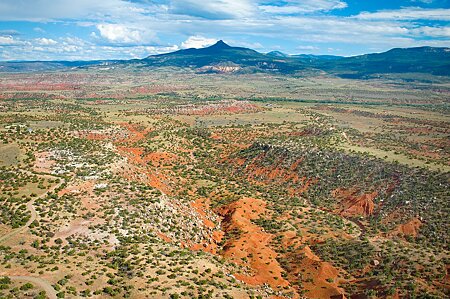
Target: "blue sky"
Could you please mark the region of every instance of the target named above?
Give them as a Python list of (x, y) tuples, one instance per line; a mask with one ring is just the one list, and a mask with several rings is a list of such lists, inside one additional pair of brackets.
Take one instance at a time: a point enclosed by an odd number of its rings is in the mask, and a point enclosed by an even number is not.
[(276, 50), (292, 54), (304, 53), (341, 55), (345, 56), (384, 51), (396, 47), (433, 46), (450, 47), (450, 0), (230, 0), (52, 0), (0, 0), (0, 60), (77, 60), (142, 58), (152, 54), (162, 53), (190, 47), (205, 47), (221, 39), (231, 45), (248, 47), (264, 52)]

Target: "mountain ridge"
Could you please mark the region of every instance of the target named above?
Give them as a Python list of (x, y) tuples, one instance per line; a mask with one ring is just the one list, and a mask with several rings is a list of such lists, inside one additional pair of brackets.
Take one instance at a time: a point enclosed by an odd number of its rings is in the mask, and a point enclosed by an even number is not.
[(375, 77), (380, 74), (423, 73), (440, 76), (450, 76), (450, 48), (442, 47), (432, 47), (428, 46), (408, 48), (394, 48), (384, 52), (345, 57), (328, 55), (317, 55), (307, 54), (289, 55), (278, 51), (274, 51), (264, 54), (248, 48), (231, 46), (220, 40), (216, 43), (208, 47), (183, 49), (167, 53), (148, 56), (142, 59), (122, 60), (68, 61), (54, 61), (0, 62), (0, 72), (41, 71), (50, 71), (59, 69), (88, 68), (97, 68), (111, 66), (170, 67), (190, 68), (202, 72), (242, 72), (246, 73), (261, 72), (269, 72), (285, 74), (294, 74), (305, 71), (324, 72), (341, 77), (352, 78), (366, 78)]
[(317, 55), (307, 54), (289, 55), (278, 51), (274, 51), (264, 54), (251, 49), (239, 47), (233, 47), (220, 40), (214, 45), (198, 49), (185, 49), (170, 53), (149, 56), (141, 60), (149, 66), (163, 66), (192, 67), (202, 70), (207, 69), (211, 71), (221, 67), (228, 64), (235, 66), (232, 71), (248, 72), (269, 71), (290, 74), (307, 70), (318, 70), (327, 72), (338, 76), (350, 78), (364, 78), (373, 76), (377, 74), (414, 73), (424, 73), (441, 76), (450, 76), (450, 48), (425, 46), (409, 48), (394, 48), (385, 52), (345, 57), (329, 55)]

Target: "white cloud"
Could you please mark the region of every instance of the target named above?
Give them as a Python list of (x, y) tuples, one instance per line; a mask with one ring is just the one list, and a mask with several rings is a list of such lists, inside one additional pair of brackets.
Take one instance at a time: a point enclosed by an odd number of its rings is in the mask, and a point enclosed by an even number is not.
[(264, 12), (272, 14), (296, 14), (309, 13), (321, 11), (329, 11), (337, 9), (342, 9), (347, 7), (347, 3), (340, 0), (289, 0), (282, 3), (285, 5), (261, 5), (260, 7)]
[(45, 30), (39, 27), (35, 27), (34, 29), (33, 27), (33, 31), (40, 33), (45, 33)]
[(56, 45), (58, 42), (52, 39), (44, 38), (38, 38), (34, 40), (36, 41), (36, 43), (40, 45), (47, 46)]
[(176, 14), (180, 14), (209, 19), (228, 19), (249, 17), (255, 14), (257, 7), (253, 1), (249, 0), (221, 0), (209, 1), (187, 0), (174, 0), (170, 2), (169, 8), (169, 12)]
[(22, 44), (22, 42), (13, 38), (12, 36), (0, 36), (0, 46), (11, 46), (18, 45)]
[(411, 30), (411, 33), (414, 34), (425, 36), (434, 37), (445, 37), (450, 38), (450, 27), (436, 27), (424, 26), (422, 27), (416, 28)]
[[(7, 40), (9, 47), (4, 47), (0, 53), (0, 59), (9, 60), (87, 60), (130, 59), (143, 58), (155, 54), (159, 54), (178, 50), (180, 48), (176, 45), (170, 46), (144, 46), (138, 45), (134, 46), (124, 45), (97, 45), (88, 41), (77, 38), (68, 37), (58, 39), (58, 43), (54, 45), (41, 45), (34, 39), (30, 41), (16, 41)], [(2, 41), (0, 38), (0, 47), (2, 47)]]
[(13, 20), (42, 21), (68, 19), (83, 19), (100, 20), (118, 18), (132, 18), (153, 10), (157, 6), (145, 5), (124, 0), (57, 0), (0, 0), (0, 20), (9, 21)]
[(217, 39), (210, 38), (206, 38), (201, 36), (190, 36), (186, 41), (182, 42), (181, 47), (185, 49), (190, 48), (203, 48), (212, 45), (217, 42)]
[(240, 40), (231, 40), (227, 39), (226, 42), (228, 44), (233, 46), (242, 47), (258, 50), (264, 50), (264, 46), (261, 43), (257, 42), (248, 42)]
[(174, 46), (142, 46), (129, 49), (127, 53), (130, 57), (138, 59), (152, 55), (170, 52), (176, 51), (180, 49), (177, 45), (172, 45)]
[(408, 29), (401, 24), (385, 22), (376, 22), (362, 21), (351, 19), (331, 17), (327, 18), (309, 17), (285, 17), (277, 22), (279, 26), (284, 26), (281, 28), (289, 28), (289, 32), (301, 32), (307, 35), (310, 35), (314, 34), (323, 36), (323, 38), (341, 40), (341, 38), (346, 38), (350, 41), (356, 42), (355, 36), (363, 37), (364, 36), (369, 36), (372, 38), (364, 39), (364, 42), (369, 42), (373, 38), (381, 35), (386, 37), (394, 35), (408, 34)]
[(99, 31), (101, 37), (105, 39), (110, 43), (125, 44), (141, 44), (150, 42), (155, 36), (154, 33), (149, 32), (149, 31), (137, 28), (132, 28), (122, 24), (99, 24), (96, 26)]
[(61, 48), (61, 50), (64, 52), (76, 52), (81, 50), (82, 48), (78, 46), (74, 45), (66, 45)]
[(81, 46), (88, 45), (88, 43), (84, 40), (80, 38), (76, 37), (65, 37), (60, 39), (62, 43), (62, 44), (67, 45), (76, 45)]
[(319, 50), (319, 48), (314, 46), (308, 45), (306, 46), (297, 46), (296, 49), (300, 50), (315, 51)]
[(384, 10), (376, 12), (371, 13), (367, 12), (363, 12), (354, 17), (362, 20), (429, 20), (450, 21), (450, 9), (434, 9), (412, 8), (405, 8), (397, 10)]

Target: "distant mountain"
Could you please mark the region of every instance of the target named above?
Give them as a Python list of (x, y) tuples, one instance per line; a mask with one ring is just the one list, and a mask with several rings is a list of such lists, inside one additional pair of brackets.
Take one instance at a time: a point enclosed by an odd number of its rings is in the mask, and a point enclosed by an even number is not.
[(76, 69), (90, 67), (98, 66), (99, 67), (118, 63), (118, 61), (103, 61), (98, 60), (94, 61), (16, 61), (0, 62), (0, 72), (35, 72), (52, 71), (68, 69)]
[(290, 55), (279, 51), (272, 51), (266, 54), (267, 56), (276, 57), (281, 57), (283, 58), (290, 57)]
[(368, 54), (340, 59), (330, 62), (321, 62), (315, 65), (319, 68), (338, 75), (351, 78), (353, 77), (358, 78), (378, 74), (413, 73), (424, 73), (442, 76), (450, 76), (450, 48), (422, 47), (405, 48), (404, 49), (396, 48), (383, 53), (373, 54)]
[(169, 53), (149, 56), (143, 59), (115, 61), (84, 61), (66, 62), (62, 61), (48, 62), (0, 62), (0, 72), (8, 72), (49, 71), (74, 68), (107, 69), (115, 67), (139, 68), (170, 67), (189, 68), (194, 69), (198, 72), (227, 73), (240, 73), (269, 72), (285, 74), (295, 74), (300, 72), (304, 75), (309, 73), (326, 72), (330, 74), (346, 78), (372, 78), (392, 74), (420, 73), (450, 77), (450, 48), (420, 47), (416, 48), (394, 49), (383, 53), (362, 55), (351, 57), (344, 57), (328, 55), (313, 55), (309, 54), (289, 55), (278, 51), (274, 51), (264, 54), (248, 48), (228, 46), (224, 41), (220, 41), (215, 44), (206, 48), (196, 49), (192, 48)]
[(148, 66), (166, 66), (189, 67), (201, 70), (221, 72), (232, 71), (268, 71), (284, 73), (293, 73), (306, 70), (322, 70), (345, 78), (369, 78), (378, 74), (413, 73), (426, 73), (434, 75), (450, 76), (450, 48), (421, 47), (417, 48), (395, 49), (382, 53), (348, 57), (344, 57), (328, 55), (314, 55), (310, 54), (288, 55), (279, 51), (273, 51), (265, 54), (246, 48), (232, 47), (220, 41), (210, 47), (199, 49), (188, 49), (160, 55), (149, 56), (143, 60)]
[(292, 55), (288, 54), (278, 51), (271, 51), (273, 52), (269, 52), (265, 55), (273, 57), (286, 58), (293, 58), (306, 61), (317, 60), (334, 60), (343, 58), (342, 56), (324, 55), (303, 54), (296, 54)]
[(285, 72), (292, 72), (306, 67), (301, 62), (287, 57), (280, 57), (263, 54), (251, 49), (239, 47), (231, 47), (221, 40), (209, 47), (198, 49), (191, 48), (170, 53), (150, 56), (141, 61), (150, 66), (164, 66), (187, 67), (213, 71), (218, 68), (223, 68), (230, 67), (233, 71), (246, 69), (247, 71), (252, 70), (259, 70)]

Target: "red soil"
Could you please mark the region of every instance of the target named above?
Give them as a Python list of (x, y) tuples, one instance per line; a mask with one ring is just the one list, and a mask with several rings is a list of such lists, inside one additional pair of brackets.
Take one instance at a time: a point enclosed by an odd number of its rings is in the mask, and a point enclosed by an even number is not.
[(139, 164), (144, 164), (144, 162), (141, 156), (143, 154), (144, 150), (143, 148), (135, 147), (128, 147), (120, 146), (116, 148), (118, 148), (119, 152), (125, 156), (126, 156), (133, 162), (135, 162)]
[(163, 181), (167, 181), (167, 177), (161, 174), (149, 173), (148, 172), (147, 176), (149, 180), (149, 185), (159, 190), (164, 193), (168, 194), (171, 192), (171, 188)]
[(162, 169), (151, 170), (147, 166), (148, 163), (151, 162), (153, 166), (157, 167), (161, 165), (162, 161), (173, 161), (177, 156), (167, 153), (151, 153), (142, 158), (145, 149), (138, 147), (126, 147), (122, 146), (118, 147), (119, 153), (125, 156), (129, 159), (131, 163), (135, 164), (139, 169), (135, 169), (138, 174), (144, 175), (148, 179), (144, 182), (147, 183), (151, 186), (165, 193), (170, 193), (171, 189), (167, 183), (168, 179), (167, 175), (163, 173)]
[[(281, 248), (292, 248), (280, 257), (283, 259), (287, 275), (287, 280), (293, 283), (301, 279), (304, 289), (309, 291), (304, 295), (308, 298), (328, 298), (343, 294), (343, 290), (338, 287), (338, 270), (329, 263), (321, 261), (319, 257), (315, 255), (307, 244), (312, 244), (315, 242), (308, 233), (306, 229), (300, 236), (294, 231), (287, 231), (280, 233), (283, 237), (280, 244)], [(282, 219), (288, 218), (288, 216), (283, 216)], [(327, 279), (332, 279), (333, 282), (327, 281)]]
[(341, 207), (339, 213), (344, 216), (368, 216), (373, 214), (375, 206), (373, 200), (378, 194), (377, 190), (371, 193), (367, 193), (361, 194), (360, 190), (356, 189), (350, 189), (338, 188), (332, 192), (333, 197), (339, 199)]
[[(304, 288), (309, 291), (305, 294), (309, 298), (329, 298), (333, 296), (343, 295), (344, 291), (338, 287), (338, 283), (337, 279), (339, 271), (330, 264), (331, 263), (321, 261), (311, 250), (308, 245), (296, 253), (300, 254), (304, 257), (298, 261), (294, 260), (293, 266), (288, 273), (289, 273), (289, 277), (301, 276), (308, 281), (312, 280), (312, 282), (304, 282)], [(326, 281), (331, 278), (333, 282)]]
[(58, 192), (58, 197), (60, 197), (66, 194), (73, 193), (90, 192), (93, 190), (94, 182), (92, 181), (86, 181), (78, 185), (72, 185), (67, 187), (63, 189)]
[(158, 167), (165, 163), (169, 163), (174, 161), (178, 157), (175, 155), (170, 153), (162, 152), (153, 152), (148, 154), (143, 157), (144, 153), (144, 149), (140, 147), (131, 147), (119, 146), (118, 149), (125, 155), (134, 162), (143, 165), (150, 163), (154, 166)]
[[(243, 198), (239, 200), (217, 210), (217, 211), (223, 218), (223, 229), (229, 238), (224, 246), (223, 256), (229, 258), (239, 265), (246, 266), (252, 271), (248, 274), (235, 274), (235, 277), (240, 280), (252, 285), (262, 285), (266, 283), (274, 288), (289, 286), (289, 282), (284, 279), (281, 275), (284, 271), (276, 260), (277, 254), (270, 246), (270, 242), (273, 237), (271, 234), (264, 232), (262, 228), (252, 222), (251, 220), (258, 219), (260, 215), (266, 212), (264, 201), (252, 198)], [(236, 235), (233, 235), (234, 232), (240, 232)]]
[(172, 241), (172, 239), (166, 235), (162, 233), (158, 232), (157, 235), (166, 242), (171, 243)]
[[(212, 221), (208, 219), (208, 215), (210, 200), (206, 198), (200, 198), (190, 203), (191, 207), (198, 213), (205, 227), (212, 229), (216, 229), (216, 225)], [(220, 230), (215, 230), (212, 234), (212, 238), (209, 242), (205, 242), (200, 244), (194, 244), (190, 246), (190, 250), (201, 250), (209, 253), (216, 254), (218, 253), (219, 246), (216, 244), (220, 243), (224, 236), (224, 232)]]
[(413, 218), (408, 222), (404, 224), (398, 226), (397, 229), (394, 230), (394, 234), (398, 234), (399, 233), (405, 235), (416, 237), (417, 237), (419, 230), (422, 224), (422, 223), (419, 219), (415, 218)]
[(154, 152), (149, 154), (144, 157), (144, 161), (149, 162), (151, 162), (152, 165), (157, 167), (162, 165), (163, 164), (170, 163), (174, 161), (177, 157), (176, 155), (164, 152)]
[[(274, 162), (272, 166), (263, 166), (258, 162), (265, 159), (264, 153), (254, 158), (245, 168), (247, 179), (252, 182), (258, 183), (271, 184), (273, 183), (278, 185), (286, 183), (296, 185), (287, 188), (289, 196), (299, 196), (308, 190), (311, 185), (318, 181), (315, 178), (309, 179), (305, 177), (298, 177), (297, 169), (301, 166), (302, 158), (296, 161), (288, 168), (281, 166), (282, 158)], [(231, 161), (238, 166), (243, 166), (247, 160), (238, 158)]]
[(143, 129), (138, 125), (134, 124), (124, 123), (119, 123), (121, 124), (119, 125), (128, 130), (130, 134), (129, 138), (125, 139), (120, 142), (126, 142), (131, 143), (139, 141), (143, 139), (145, 139), (145, 135), (153, 130), (148, 128)]
[(190, 204), (197, 212), (200, 216), (202, 220), (206, 227), (213, 228), (215, 227), (215, 225), (211, 220), (207, 219), (205, 210), (209, 209), (209, 200), (205, 198), (200, 198), (195, 201), (190, 203)]
[(207, 242), (200, 244), (194, 244), (189, 247), (192, 250), (199, 250), (213, 254), (218, 254), (219, 246), (216, 244), (220, 243), (223, 238), (225, 234), (223, 231), (217, 230), (213, 232), (212, 237), (212, 242)]

